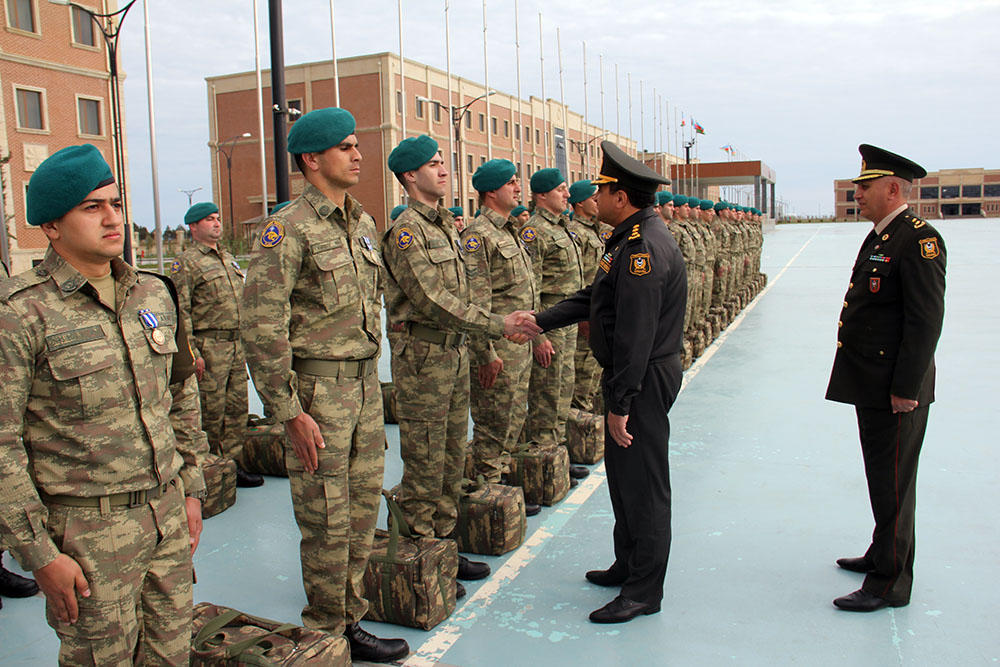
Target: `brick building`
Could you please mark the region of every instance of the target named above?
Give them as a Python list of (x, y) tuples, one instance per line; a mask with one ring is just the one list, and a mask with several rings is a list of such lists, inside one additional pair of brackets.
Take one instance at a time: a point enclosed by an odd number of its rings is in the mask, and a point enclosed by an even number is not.
[[(452, 75), (452, 98), (448, 101), (448, 73), (421, 63), (405, 60), (406, 137), (427, 133), (438, 141), (445, 156), (449, 150), (449, 138), (456, 131), (450, 106), (458, 109), (458, 132), (452, 156), (452, 197), (449, 205), (461, 205), (470, 215), (478, 207), (470, 176), (489, 156), (509, 159), (520, 166), (527, 201), (527, 180), (534, 171), (549, 166), (560, 166), (570, 182), (598, 173), (601, 161), (600, 141), (608, 138), (634, 155), (636, 142), (582, 121), (582, 116), (553, 100), (521, 99), (519, 116), (517, 97), (498, 91), (489, 96), (489, 117), (484, 85)], [(363, 157), (361, 182), (350, 191), (382, 227), (391, 209), (402, 201), (403, 191), (385, 165), (389, 153), (402, 139), (403, 90), (401, 84), (399, 56), (390, 52), (338, 59), (341, 106), (351, 111), (357, 122), (356, 132)], [(255, 72), (246, 72), (206, 78), (214, 200), (220, 203), (224, 218), (239, 221), (237, 233), (246, 238), (261, 212), (261, 192)], [(303, 112), (335, 105), (332, 60), (285, 67), (287, 105)], [(272, 122), (269, 111), (265, 124), (265, 148), (268, 164), (268, 206), (274, 205)], [(233, 214), (228, 213), (229, 193), (225, 159), (218, 147), (232, 147)], [(305, 182), (290, 160), (291, 196), (298, 196)], [(271, 108), (270, 72), (264, 71), (264, 110)]]
[[(68, 145), (91, 143), (99, 148), (110, 165), (114, 164), (111, 125), (109, 60), (103, 38), (87, 13), (75, 7), (54, 5), (46, 0), (0, 0), (3, 7), (3, 28), (0, 32), (0, 142), (2, 208), (6, 224), (9, 256), (14, 272), (25, 270), (44, 255), (48, 242), (41, 230), (26, 224), (26, 188), (34, 169), (49, 155)], [(118, 8), (113, 0), (75, 0), (99, 14), (113, 12)]]
[[(1000, 217), (1000, 169), (965, 168), (961, 169), (946, 169), (929, 173), (923, 179), (916, 179), (909, 200), (910, 206), (922, 217), (928, 219), (938, 219), (960, 217)], [(834, 180), (836, 220), (860, 220), (860, 212), (854, 204), (854, 184), (848, 179)]]

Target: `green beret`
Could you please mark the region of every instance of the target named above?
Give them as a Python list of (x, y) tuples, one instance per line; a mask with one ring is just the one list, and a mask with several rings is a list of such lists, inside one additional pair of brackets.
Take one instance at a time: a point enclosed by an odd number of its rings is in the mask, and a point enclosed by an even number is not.
[(544, 194), (553, 190), (566, 180), (558, 168), (546, 168), (537, 171), (530, 177), (530, 186), (532, 193)]
[(98, 149), (90, 144), (62, 148), (42, 162), (33, 173), (28, 186), (26, 199), (27, 207), (27, 223), (37, 226), (60, 218), (83, 201), (88, 193), (116, 182), (110, 168)]
[(519, 205), (512, 210), (510, 216), (516, 217), (529, 210), (525, 206)]
[(421, 135), (417, 137), (409, 137), (400, 142), (389, 155), (387, 162), (388, 167), (393, 173), (398, 174), (418, 169), (432, 159), (439, 151), (438, 143), (428, 135)]
[(272, 215), (286, 206), (291, 203), (290, 200), (287, 200), (276, 204), (269, 212), (270, 215)]
[(452, 207), (447, 208), (452, 214), (455, 218), (464, 217), (464, 210), (461, 208), (463, 207), (456, 206)]
[(475, 172), (472, 178), (472, 183), (477, 192), (484, 193), (494, 191), (506, 184), (516, 173), (516, 166), (508, 159), (492, 159), (481, 165)]
[(730, 207), (724, 202), (722, 201), (718, 201), (720, 202), (715, 203), (714, 207), (713, 207), (716, 212), (723, 211), (721, 210), (725, 210)]
[(390, 215), (390, 220), (395, 221), (398, 217), (408, 206), (405, 205), (397, 205), (391, 210)]
[(593, 196), (597, 192), (597, 188), (589, 179), (575, 182), (569, 187), (569, 204), (577, 204)]
[(672, 202), (674, 197), (670, 192), (665, 190), (663, 191), (658, 191), (656, 194), (656, 205), (662, 206)]
[(701, 210), (711, 210), (713, 207), (713, 202), (707, 199), (703, 199), (699, 201), (699, 206)]
[(219, 212), (218, 206), (211, 202), (200, 202), (190, 207), (184, 216), (184, 223), (190, 225), (196, 223), (210, 215)]
[(334, 107), (314, 110), (303, 115), (294, 123), (288, 137), (287, 151), (292, 154), (315, 153), (321, 152), (338, 145), (355, 131), (355, 120), (351, 113), (345, 109)]

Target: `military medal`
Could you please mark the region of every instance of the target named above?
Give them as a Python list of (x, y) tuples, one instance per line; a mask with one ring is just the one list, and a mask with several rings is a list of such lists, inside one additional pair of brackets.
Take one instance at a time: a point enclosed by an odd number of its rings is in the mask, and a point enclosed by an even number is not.
[(166, 337), (160, 329), (156, 328), (157, 329), (153, 329), (151, 336), (154, 342), (159, 345), (163, 345), (166, 341)]
[(158, 328), (158, 318), (149, 308), (143, 308), (138, 311), (138, 315), (140, 319), (147, 328), (154, 329)]

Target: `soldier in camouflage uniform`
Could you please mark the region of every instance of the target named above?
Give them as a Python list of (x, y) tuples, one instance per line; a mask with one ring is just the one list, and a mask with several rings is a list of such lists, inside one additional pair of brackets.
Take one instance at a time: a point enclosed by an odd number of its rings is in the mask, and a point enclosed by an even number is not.
[(693, 358), (699, 356), (704, 348), (705, 342), (699, 327), (698, 313), (700, 306), (699, 301), (703, 292), (704, 278), (704, 273), (706, 269), (706, 251), (703, 237), (691, 219), (692, 210), (690, 204), (694, 198), (681, 195), (675, 195), (674, 202), (674, 210), (678, 225), (686, 232), (691, 239), (693, 246), (691, 269), (687, 285), (688, 297), (685, 314), (685, 340), (691, 344)]
[(59, 663), (65, 665), (188, 664), (191, 631), (192, 575), (191, 558), (201, 533), (202, 461), (208, 449), (200, 421), (193, 362), (168, 279), (132, 268), (120, 259), (124, 239), (119, 192), (107, 164), (96, 147), (88, 144), (61, 149), (43, 162), (33, 174), (27, 193), (27, 219), (46, 234), (51, 244), (41, 264), (0, 285), (0, 477), (0, 547), (7, 548), (25, 569), (32, 571), (46, 597), (47, 619), (61, 640)]
[(235, 257), (219, 244), (222, 234), (222, 224), (217, 206), (209, 201), (192, 205), (183, 219), (189, 227), (194, 243), (174, 260), (170, 268), (170, 275), (177, 288), (181, 313), (186, 331), (193, 332), (191, 339), (201, 400), (202, 424), (213, 453), (233, 459), (237, 464), (237, 486), (254, 487), (263, 485), (263, 477), (243, 471), (242, 451), (246, 433), (248, 409), (248, 389), (246, 363), (240, 338), (240, 304), (244, 281), (244, 274)]
[(410, 649), (404, 640), (376, 638), (358, 625), (369, 606), (363, 595), (363, 578), (372, 545), (382, 486), (385, 442), (381, 390), (376, 371), (381, 339), (381, 259), (375, 241), (375, 222), (346, 191), (360, 181), (360, 161), (354, 118), (345, 109), (325, 108), (307, 113), (294, 123), (287, 144), (307, 182), (301, 196), (263, 222), (252, 251), (243, 297), (242, 339), (253, 378), (267, 414), (283, 424), (290, 444), (285, 456), (295, 517), (301, 533), (300, 552), (303, 581), (308, 603), (301, 614), (304, 625), (348, 637), (353, 659), (385, 662), (403, 657)]
[(523, 205), (518, 205), (512, 210), (511, 215), (515, 220), (515, 227), (518, 231), (527, 223), (531, 216), (531, 212)]
[(718, 248), (715, 265), (715, 279), (713, 283), (711, 314), (717, 318), (720, 328), (724, 328), (728, 323), (725, 310), (725, 303), (728, 297), (728, 288), (732, 271), (733, 230), (726, 219), (724, 214), (728, 206), (725, 202), (721, 201), (714, 204), (710, 223), (714, 234), (718, 242)]
[[(411, 203), (383, 235), (382, 248), (386, 272), (386, 306), (391, 327), (402, 334), (392, 349), (392, 374), (397, 393), (397, 413), (400, 429), (401, 456), (404, 464), (399, 503), (409, 528), (418, 535), (443, 538), (452, 534), (456, 525), (467, 441), (469, 410), (469, 364), (467, 340), (470, 335), (495, 339), (520, 332), (522, 321), (536, 334), (538, 330), (530, 314), (515, 312), (504, 317), (472, 302), (465, 255), (471, 242), (464, 249), (450, 212), (437, 204), (448, 190), (448, 173), (435, 140), (426, 135), (403, 140), (388, 157), (388, 166), (406, 190)], [(459, 579), (479, 579), (489, 575), (489, 566), (460, 557)]]
[(705, 243), (706, 251), (706, 260), (698, 320), (707, 346), (714, 338), (712, 325), (709, 321), (709, 310), (711, 306), (715, 267), (715, 257), (718, 250), (718, 243), (711, 229), (709, 219), (713, 204), (710, 200), (695, 198), (696, 200), (693, 211), (693, 217)]
[[(461, 238), (474, 301), (495, 313), (537, 309), (538, 298), (529, 256), (519, 237), (515, 219), (510, 215), (521, 191), (514, 164), (508, 160), (494, 158), (478, 168), (471, 181), (479, 193), (480, 213), (462, 234)], [(487, 337), (473, 335), (469, 342), (471, 373), (470, 407), (474, 425), (472, 448), (476, 469), (490, 483), (500, 483), (504, 453), (513, 451), (525, 421), (531, 356), (530, 348), (504, 339), (491, 340)], [(528, 513), (537, 513), (540, 509), (536, 504), (525, 507)]]
[(687, 300), (685, 311), (683, 353), (682, 365), (684, 369), (688, 368), (693, 360), (693, 348), (690, 339), (685, 336), (690, 320), (692, 293), (695, 271), (694, 264), (696, 252), (694, 240), (686, 227), (681, 221), (681, 213), (678, 208), (686, 205), (687, 198), (681, 195), (674, 195), (668, 191), (660, 191), (656, 193), (657, 210), (681, 251), (684, 261), (687, 280)]

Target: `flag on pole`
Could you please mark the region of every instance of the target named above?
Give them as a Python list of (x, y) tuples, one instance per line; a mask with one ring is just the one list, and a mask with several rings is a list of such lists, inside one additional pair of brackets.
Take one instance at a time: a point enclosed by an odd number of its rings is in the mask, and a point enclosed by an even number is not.
[(694, 130), (697, 134), (705, 134), (705, 131), (703, 127), (699, 124), (692, 118), (692, 126)]

